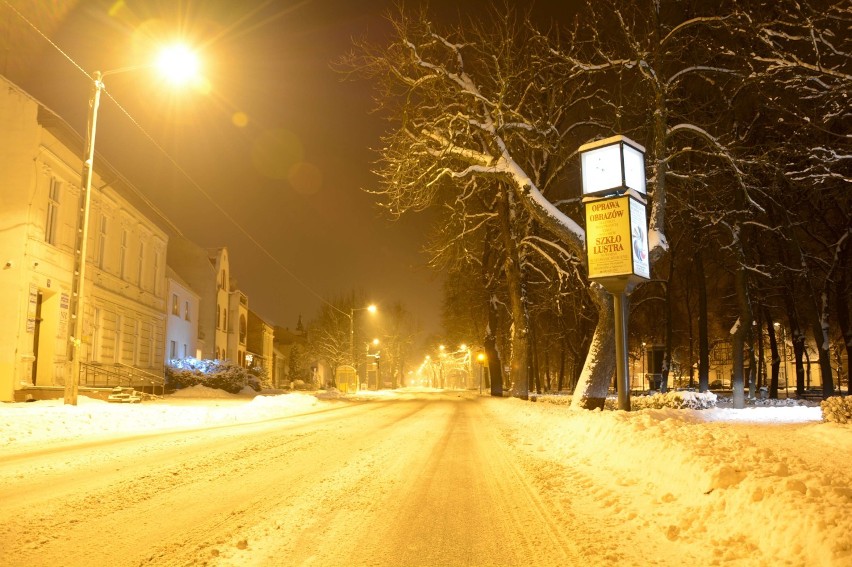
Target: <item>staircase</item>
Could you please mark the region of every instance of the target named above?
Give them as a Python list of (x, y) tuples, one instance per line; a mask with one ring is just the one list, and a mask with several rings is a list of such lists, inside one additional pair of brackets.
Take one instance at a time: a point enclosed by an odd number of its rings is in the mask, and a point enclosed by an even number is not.
[(139, 403), (142, 401), (142, 397), (139, 392), (132, 388), (116, 387), (108, 397), (107, 401), (113, 403)]

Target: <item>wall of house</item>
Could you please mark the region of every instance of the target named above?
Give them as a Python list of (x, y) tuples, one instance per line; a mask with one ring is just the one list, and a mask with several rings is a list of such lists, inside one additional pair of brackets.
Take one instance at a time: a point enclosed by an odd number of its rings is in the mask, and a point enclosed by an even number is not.
[[(70, 372), (68, 348), (71, 331), (69, 308), (73, 254), (80, 192), (81, 148), (67, 146), (63, 140), (74, 139), (71, 131), (35, 101), (0, 76), (0, 167), (4, 173), (0, 194), (0, 280), (0, 401), (14, 400), (15, 392), (31, 386), (63, 386)], [(166, 234), (120, 195), (128, 187), (108, 184), (98, 173), (97, 161), (92, 191), (86, 279), (84, 283), (80, 355), (82, 361), (118, 362), (161, 372), (163, 359)]]
[(174, 276), (167, 279), (167, 315), (165, 352), (166, 360), (190, 358), (188, 357), (199, 358), (201, 354), (198, 347), (198, 332), (199, 296)]

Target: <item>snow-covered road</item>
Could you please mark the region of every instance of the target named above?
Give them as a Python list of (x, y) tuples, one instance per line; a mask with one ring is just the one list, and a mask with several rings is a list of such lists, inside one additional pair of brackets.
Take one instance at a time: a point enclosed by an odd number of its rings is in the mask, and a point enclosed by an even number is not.
[(0, 464), (0, 520), (4, 565), (388, 565), (564, 565), (579, 557), (570, 526), (551, 514), (548, 506), (483, 417), (482, 406), (470, 396), (447, 395), (427, 399), (334, 404), (328, 411), (256, 423), (106, 441), (75, 448), (56, 448), (31, 457), (20, 456)]
[[(469, 566), (676, 565), (847, 565), (852, 553), (847, 536), (852, 525), (850, 479), (852, 438), (849, 427), (820, 423), (811, 408), (691, 411), (571, 412), (565, 406), (478, 397), (474, 392), (393, 393), (380, 396), (317, 401), (314, 397), (293, 395), (182, 406), (180, 400), (134, 407), (91, 404), (77, 408), (20, 404), (0, 413), (0, 479), (0, 566), (77, 565)], [(96, 438), (83, 431), (114, 429)]]

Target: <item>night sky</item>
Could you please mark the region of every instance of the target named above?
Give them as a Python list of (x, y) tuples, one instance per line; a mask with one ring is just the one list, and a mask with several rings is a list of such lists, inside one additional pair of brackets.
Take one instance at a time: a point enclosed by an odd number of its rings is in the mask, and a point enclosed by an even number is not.
[[(106, 90), (128, 112), (132, 121), (107, 96), (102, 99), (96, 144), (98, 159), (106, 159), (189, 238), (204, 247), (228, 246), (236, 285), (248, 295), (250, 307), (272, 323), (293, 328), (300, 314), (306, 323), (316, 315), (322, 299), (360, 291), (379, 305), (402, 301), (429, 332), (438, 332), (442, 280), (425, 266), (426, 258), (421, 252), (429, 229), (429, 215), (408, 216), (395, 223), (383, 218), (365, 188), (377, 187), (377, 180), (370, 172), (381, 133), (389, 125), (374, 113), (369, 82), (345, 80), (330, 63), (353, 48), (353, 36), (380, 42), (389, 32), (384, 16), (395, 4), (389, 0), (237, 1), (227, 0), (128, 0), (124, 1), (0, 0), (0, 72), (66, 120), (81, 136), (85, 131), (90, 82), (83, 72), (104, 71), (149, 63), (155, 44), (179, 37), (198, 47), (207, 84), (177, 92), (168, 87), (147, 68), (105, 77)], [(485, 2), (429, 2), (436, 19), (456, 19), (459, 9), (481, 14)], [(21, 19), (9, 4), (31, 21), (56, 47)], [(154, 140), (149, 140), (133, 120)]]

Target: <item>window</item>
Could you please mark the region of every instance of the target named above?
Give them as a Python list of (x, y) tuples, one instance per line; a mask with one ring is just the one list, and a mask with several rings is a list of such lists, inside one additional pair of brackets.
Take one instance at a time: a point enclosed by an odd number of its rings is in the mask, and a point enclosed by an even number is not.
[(161, 294), (162, 285), (161, 287), (162, 280), (160, 274), (161, 255), (158, 250), (154, 255), (154, 275), (153, 273), (154, 281), (153, 289), (155, 296), (159, 297)]
[(144, 241), (140, 241), (139, 245), (138, 258), (137, 280), (137, 284), (140, 288), (142, 287), (144, 270), (145, 250), (145, 245)]
[(116, 323), (115, 342), (114, 362), (123, 363), (123, 339), (124, 315), (117, 315)]
[(175, 359), (177, 354), (177, 348), (176, 341), (172, 340), (170, 341), (169, 358), (170, 360)]
[(135, 366), (139, 366), (140, 362), (141, 350), (141, 344), (140, 323), (138, 320), (134, 320), (133, 324), (134, 332), (132, 360), (132, 364)]
[(173, 294), (172, 299), (172, 314), (178, 316), (180, 315), (179, 302), (178, 296), (177, 294)]
[(184, 344), (183, 345), (183, 358), (188, 358), (188, 345)]
[(96, 307), (93, 310), (93, 323), (91, 341), (91, 360), (97, 362), (101, 362), (101, 348), (102, 338), (101, 334), (102, 332), (101, 309)]
[(106, 215), (102, 215), (100, 219), (99, 228), (97, 250), (97, 255), (96, 259), (97, 265), (100, 269), (104, 269), (105, 261), (105, 252), (107, 236), (107, 225), (108, 221)]
[(45, 242), (52, 245), (57, 245), (57, 230), (60, 201), (60, 190), (61, 182), (51, 176), (48, 195), (47, 212), (45, 227)]
[(190, 315), (190, 305), (189, 300), (185, 301), (184, 310), (184, 318), (187, 322), (191, 320)]
[(123, 229), (121, 235), (119, 257), (119, 275), (121, 279), (125, 279), (127, 275), (127, 265), (126, 267), (127, 261), (128, 233), (127, 229)]

